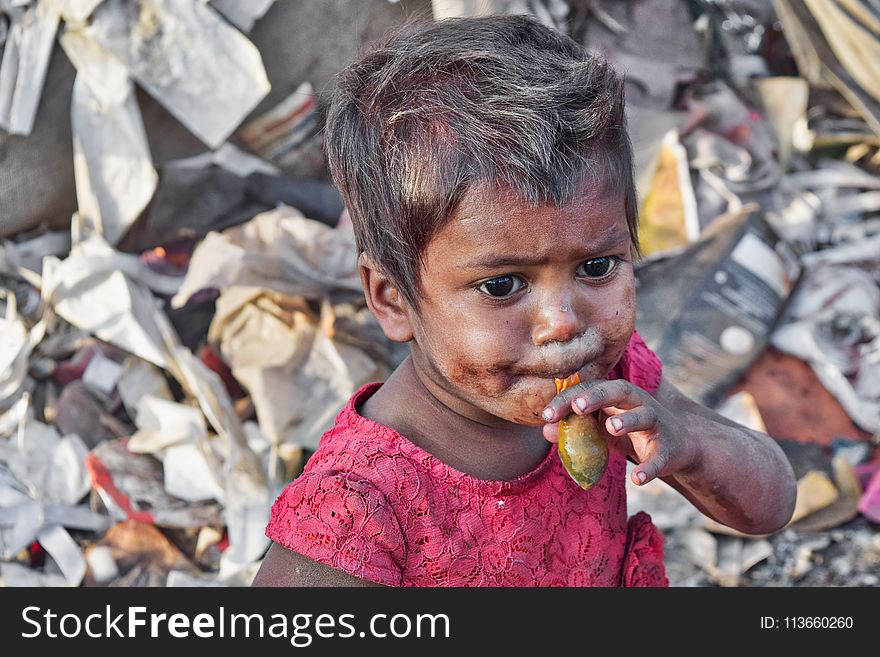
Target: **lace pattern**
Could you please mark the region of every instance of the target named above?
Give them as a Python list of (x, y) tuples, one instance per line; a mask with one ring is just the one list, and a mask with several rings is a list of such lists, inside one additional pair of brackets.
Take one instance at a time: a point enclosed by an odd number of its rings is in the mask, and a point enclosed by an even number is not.
[[(480, 480), (449, 467), (393, 430), (360, 415), (355, 409), (382, 384), (374, 383), (360, 389), (338, 415), (335, 427), (326, 433), (303, 473), (276, 499), (266, 533), (271, 539), (288, 548), (357, 577), (393, 586), (667, 586), (662, 557), (662, 537), (643, 512), (627, 521), (625, 497), (625, 458), (613, 453), (604, 478), (585, 493), (571, 480), (558, 458), (555, 444), (535, 470), (510, 481)], [(636, 333), (609, 378), (624, 378), (655, 394), (661, 378), (661, 364)]]

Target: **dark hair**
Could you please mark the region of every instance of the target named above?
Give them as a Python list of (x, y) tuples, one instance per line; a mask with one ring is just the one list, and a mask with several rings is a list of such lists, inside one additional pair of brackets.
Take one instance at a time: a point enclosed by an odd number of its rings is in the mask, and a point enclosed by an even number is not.
[(481, 184), (509, 188), (531, 203), (564, 205), (582, 192), (585, 183), (602, 184), (604, 193), (623, 195), (630, 235), (637, 251), (637, 214), (631, 144), (625, 127), (623, 80), (602, 57), (592, 54), (567, 37), (527, 17), (510, 15), (452, 19), (402, 26), (371, 47), (340, 73), (328, 108), (325, 142), (331, 172), (350, 213), (359, 251), (365, 252), (416, 310), (423, 250), (438, 230), (446, 223), (467, 190)]

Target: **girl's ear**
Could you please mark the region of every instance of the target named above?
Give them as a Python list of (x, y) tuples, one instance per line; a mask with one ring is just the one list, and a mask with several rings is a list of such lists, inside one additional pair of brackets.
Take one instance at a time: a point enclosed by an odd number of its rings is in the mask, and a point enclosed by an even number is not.
[(360, 277), (368, 306), (377, 319), (386, 337), (395, 342), (407, 342), (413, 339), (413, 330), (410, 318), (410, 306), (392, 283), (375, 265), (365, 253), (361, 253), (358, 263)]

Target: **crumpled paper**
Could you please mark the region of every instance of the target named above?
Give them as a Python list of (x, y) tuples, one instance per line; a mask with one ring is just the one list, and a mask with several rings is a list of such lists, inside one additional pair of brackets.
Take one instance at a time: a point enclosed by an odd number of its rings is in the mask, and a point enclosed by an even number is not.
[(72, 96), (71, 119), (73, 131), (74, 169), (79, 213), (92, 229), (114, 244), (119, 241), (149, 202), (158, 184), (158, 175), (152, 164), (146, 133), (127, 68), (118, 60), (86, 36), (84, 30), (67, 30), (60, 40), (65, 52), (77, 70)]
[[(237, 380), (250, 391), (262, 431), (276, 445), (292, 443), (312, 449), (350, 395), (365, 382), (383, 379), (387, 374), (385, 364), (354, 342), (336, 334), (334, 302), (363, 301), (352, 232), (334, 229), (304, 217), (293, 208), (284, 207), (259, 215), (246, 224), (217, 233), (210, 233), (194, 252), (187, 276), (171, 305), (182, 306), (190, 296), (204, 288), (221, 288), (208, 340), (217, 345)], [(357, 321), (348, 321), (346, 326), (358, 330)]]
[(94, 13), (90, 24), (83, 30), (86, 36), (98, 43), (127, 67), (132, 77), (198, 138), (212, 148), (220, 146), (240, 123), (269, 92), (270, 85), (258, 50), (251, 42), (203, 2), (196, 0), (105, 0)]
[(805, 269), (804, 277), (770, 340), (774, 347), (809, 362), (824, 386), (836, 397), (855, 423), (869, 432), (880, 433), (880, 264), (877, 259), (880, 248), (880, 236), (859, 243), (837, 247), (805, 255), (802, 259)]
[(32, 131), (60, 19), (58, 0), (40, 0), (24, 10), (14, 7), (9, 8), (12, 21), (7, 36), (0, 68), (0, 128), (12, 134), (29, 135)]
[(27, 373), (30, 354), (45, 334), (46, 324), (41, 319), (29, 330), (18, 314), (15, 296), (9, 293), (6, 298), (6, 317), (0, 317), (0, 412), (7, 410), (13, 403), (19, 399), (24, 389)]
[(332, 292), (348, 292), (350, 296), (362, 296), (353, 236), (350, 232), (334, 230), (321, 223), (306, 218), (295, 208), (281, 207), (276, 210), (259, 214), (247, 223), (227, 229), (220, 233), (210, 232), (193, 253), (188, 272), (172, 302), (174, 308), (182, 307), (190, 297), (201, 289), (235, 287), (267, 288), (289, 296), (320, 298)]

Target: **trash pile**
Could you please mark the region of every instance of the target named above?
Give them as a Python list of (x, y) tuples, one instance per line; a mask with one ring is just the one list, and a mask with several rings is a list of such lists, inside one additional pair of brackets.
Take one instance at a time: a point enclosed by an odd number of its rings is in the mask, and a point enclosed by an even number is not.
[[(365, 382), (387, 378), (408, 350), (387, 340), (363, 302), (354, 243), (339, 194), (329, 183), (320, 154), (321, 80), (297, 80), (266, 109), (273, 61), (248, 36), (302, 7), (266, 0), (0, 0), (0, 146), (21, 159), (0, 166), (0, 583), (9, 586), (225, 586), (249, 584), (269, 543), (262, 532), (276, 494), (298, 473), (347, 398)], [(782, 444), (799, 476), (797, 513), (787, 528), (769, 537), (747, 537), (712, 522), (661, 481), (629, 492), (630, 510), (647, 509), (666, 536), (669, 577), (673, 585), (877, 585), (880, 548), (880, 130), (880, 13), (870, 1), (582, 0), (369, 0), (337, 0), (327, 13), (354, 14), (369, 5), (362, 22), (381, 23), (427, 9), (437, 17), (494, 11), (527, 12), (604, 54), (627, 74), (627, 98), (642, 216), (637, 328), (664, 361), (664, 373), (686, 393), (738, 422), (770, 434)], [(47, 218), (39, 197), (23, 200), (9, 181), (46, 155), (38, 110), (70, 123), (73, 216)], [(202, 152), (171, 159), (158, 156), (165, 134), (156, 125), (183, 127)], [(59, 59), (69, 62), (70, 96), (60, 101), (53, 77)]]
[[(349, 227), (334, 228), (344, 208), (337, 192), (322, 180), (295, 179), (284, 173), (313, 154), (316, 130), (315, 96), (306, 82), (270, 111), (244, 122), (270, 88), (260, 52), (243, 33), (274, 4), (189, 0), (0, 0), (3, 54), (0, 70), (0, 128), (27, 140), (40, 104), (42, 81), (56, 42), (76, 69), (70, 105), (77, 207), (68, 230), (16, 229), (21, 223), (11, 203), (0, 212), (0, 303), (0, 581), (8, 586), (175, 586), (248, 584), (269, 544), (263, 533), (272, 502), (286, 483), (295, 477), (344, 402), (362, 384), (387, 377), (404, 356), (401, 348), (388, 342), (366, 307), (357, 272), (354, 239)], [(154, 166), (136, 95), (144, 91), (210, 149), (206, 153)]]
[(641, 204), (641, 235), (646, 256), (638, 266), (638, 329), (664, 362), (664, 375), (688, 395), (740, 423), (773, 436), (786, 451), (799, 479), (796, 513), (787, 527), (773, 536), (747, 537), (706, 518), (663, 483), (629, 491), (630, 510), (648, 509), (667, 537), (667, 559), (672, 584), (738, 586), (797, 585), (878, 585), (877, 566), (880, 561), (880, 265), (880, 11), (875, 3), (858, 1), (649, 0), (637, 3), (570, 3), (583, 11), (578, 36), (626, 71)]

